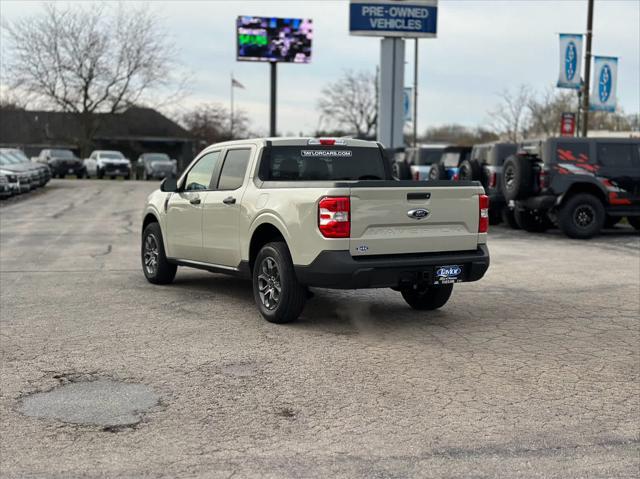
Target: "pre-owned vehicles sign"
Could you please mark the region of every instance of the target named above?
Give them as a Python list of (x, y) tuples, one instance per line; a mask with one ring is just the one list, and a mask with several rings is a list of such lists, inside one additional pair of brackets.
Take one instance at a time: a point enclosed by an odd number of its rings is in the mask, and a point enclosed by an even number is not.
[(416, 38), (423, 37), (435, 37), (437, 32), (437, 0), (352, 0), (350, 4), (350, 33), (354, 35)]

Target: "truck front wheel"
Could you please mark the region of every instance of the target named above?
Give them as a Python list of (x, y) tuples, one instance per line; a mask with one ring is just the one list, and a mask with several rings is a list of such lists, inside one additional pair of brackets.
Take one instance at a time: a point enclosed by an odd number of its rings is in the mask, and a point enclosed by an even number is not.
[(285, 243), (279, 241), (266, 244), (259, 252), (254, 263), (252, 272), (254, 299), (261, 314), (269, 322), (281, 324), (296, 320), (303, 310), (307, 297), (307, 290), (298, 283), (289, 251)]
[(453, 288), (453, 283), (446, 285), (436, 285), (432, 286), (420, 285), (414, 285), (414, 287), (402, 289), (401, 293), (404, 299), (413, 309), (420, 310), (430, 310), (437, 309), (445, 305), (451, 296)]

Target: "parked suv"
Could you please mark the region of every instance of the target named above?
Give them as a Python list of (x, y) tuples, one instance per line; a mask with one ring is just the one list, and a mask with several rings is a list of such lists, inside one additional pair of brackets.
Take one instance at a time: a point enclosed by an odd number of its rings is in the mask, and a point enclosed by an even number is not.
[(426, 179), (433, 180), (456, 180), (460, 179), (459, 174), (461, 166), (466, 165), (469, 161), (469, 156), (471, 151), (471, 147), (461, 146), (452, 146), (444, 149), (439, 161), (431, 166), (426, 177), (419, 175), (414, 176), (414, 180)]
[(490, 224), (497, 224), (502, 220), (512, 227), (517, 228), (512, 209), (507, 207), (502, 190), (501, 182), (503, 163), (507, 157), (516, 153), (518, 146), (514, 143), (506, 143), (494, 142), (483, 144), (474, 145), (471, 151), (469, 159), (461, 165), (458, 175), (460, 180), (472, 180), (481, 181), (490, 200)]
[(81, 159), (75, 156), (75, 155), (70, 149), (43, 149), (40, 153), (37, 159), (37, 162), (47, 165), (51, 170), (53, 177), (65, 178), (66, 175), (74, 175), (80, 178), (87, 176), (86, 170)]
[(87, 171), (88, 175), (95, 176), (100, 179), (108, 175), (112, 180), (117, 176), (123, 176), (125, 180), (130, 179), (131, 173), (131, 163), (120, 151), (100, 150), (96, 150), (91, 153), (90, 157), (84, 160), (84, 165)]
[(154, 179), (163, 179), (166, 177), (177, 176), (177, 163), (164, 153), (144, 153), (138, 158), (137, 165), (138, 172), (141, 172), (141, 179), (145, 180)]
[(574, 238), (589, 238), (598, 234), (605, 224), (614, 224), (619, 219), (626, 216), (630, 224), (640, 230), (640, 139), (598, 138), (564, 138), (560, 137), (539, 141), (530, 141), (519, 145), (518, 153), (506, 159), (503, 166), (502, 187), (506, 201), (514, 201), (516, 222), (526, 231), (544, 231), (554, 223), (568, 236)]
[(394, 178), (402, 180), (407, 180), (412, 179), (412, 167), (416, 166), (425, 167), (420, 169), (420, 179), (427, 179), (429, 171), (432, 165), (440, 161), (443, 150), (450, 145), (444, 144), (425, 144), (415, 147), (406, 148), (404, 155), (397, 155), (394, 159), (392, 167), (392, 173)]

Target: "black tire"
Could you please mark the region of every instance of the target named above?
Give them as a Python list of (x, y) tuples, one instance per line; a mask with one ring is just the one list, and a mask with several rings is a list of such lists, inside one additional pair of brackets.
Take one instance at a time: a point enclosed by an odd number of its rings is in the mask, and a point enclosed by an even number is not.
[(502, 210), (502, 216), (503, 222), (513, 229), (519, 230), (520, 228), (515, 219), (515, 215), (514, 210), (508, 207), (504, 207)]
[(59, 174), (59, 177), (60, 179), (64, 179), (66, 175), (64, 174)]
[(130, 180), (131, 175), (129, 174), (125, 176), (124, 175), (124, 180)]
[(567, 236), (577, 239), (588, 239), (600, 233), (604, 225), (606, 217), (604, 205), (596, 196), (586, 193), (580, 193), (566, 199), (559, 212), (558, 217), (558, 224), (560, 228)]
[(459, 168), (458, 177), (460, 181), (481, 181), (481, 170), (480, 165), (475, 161), (469, 160), (465, 160), (461, 162)]
[[(168, 262), (166, 256), (160, 226), (155, 222), (148, 225), (144, 230), (142, 235), (141, 250), (141, 260), (143, 272), (146, 278), (150, 283), (157, 284), (169, 284), (174, 280), (177, 269), (176, 265)], [(156, 253), (152, 253), (149, 242), (150, 238), (155, 245)], [(155, 256), (155, 264), (150, 258)]]
[(446, 180), (447, 178), (446, 172), (444, 166), (438, 163), (432, 165), (429, 171), (428, 179), (431, 181)]
[(392, 175), (399, 180), (411, 180), (411, 173), (410, 168), (405, 162), (401, 162), (395, 161), (392, 166)]
[(640, 217), (636, 216), (637, 217), (627, 217), (627, 220), (632, 227), (637, 230), (640, 231)]
[(489, 224), (492, 225), (497, 225), (501, 223), (502, 221), (502, 209), (504, 208), (491, 208), (490, 206), (489, 213)]
[(149, 179), (148, 173), (147, 173), (146, 169), (145, 169), (142, 174), (142, 180), (144, 181), (148, 181)]
[(103, 179), (104, 175), (104, 173), (101, 169), (97, 169), (96, 174), (98, 179)]
[(501, 176), (502, 188), (503, 193), (507, 201), (521, 199), (530, 196), (532, 190), (533, 174), (533, 170), (531, 162), (527, 157), (511, 155), (505, 161), (503, 167), (503, 172)]
[[(286, 323), (296, 320), (304, 308), (307, 297), (307, 291), (305, 287), (299, 284), (295, 272), (289, 251), (285, 243), (280, 241), (269, 243), (262, 247), (255, 259), (252, 272), (254, 299), (261, 315), (269, 322), (280, 324)], [(280, 292), (276, 291), (280, 285)]]
[(545, 213), (536, 212), (532, 210), (517, 208), (514, 211), (514, 218), (519, 227), (525, 231), (539, 233), (544, 232), (549, 229), (552, 225)]
[(607, 215), (605, 220), (604, 227), (605, 228), (613, 228), (621, 221), (622, 217), (616, 216), (611, 216)]
[(419, 286), (415, 288), (410, 288), (402, 289), (401, 292), (403, 298), (413, 309), (420, 310), (432, 310), (437, 309), (445, 305), (451, 296), (453, 288), (453, 284), (447, 284), (449, 285)]

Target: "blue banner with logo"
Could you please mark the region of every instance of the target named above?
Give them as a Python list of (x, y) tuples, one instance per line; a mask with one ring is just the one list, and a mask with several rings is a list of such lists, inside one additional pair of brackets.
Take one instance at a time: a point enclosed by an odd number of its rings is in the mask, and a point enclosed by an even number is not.
[(415, 38), (428, 37), (435, 37), (437, 32), (437, 0), (351, 0), (350, 7), (350, 33), (356, 35)]
[(616, 106), (616, 95), (617, 75), (618, 57), (594, 56), (594, 72), (592, 82), (592, 89), (590, 97), (590, 110), (599, 111), (615, 112)]
[(582, 55), (583, 35), (577, 34), (560, 34), (560, 51), (559, 78), (557, 84), (558, 88), (581, 89), (581, 71)]

